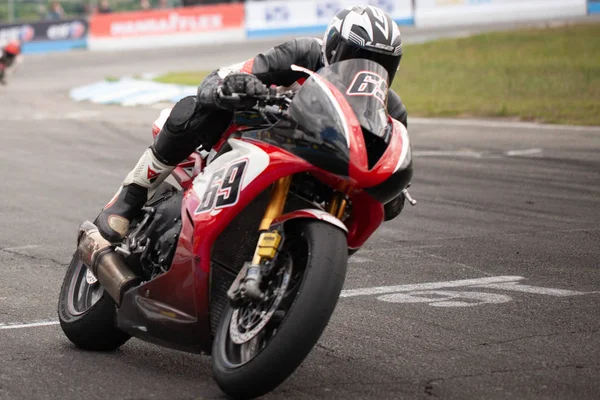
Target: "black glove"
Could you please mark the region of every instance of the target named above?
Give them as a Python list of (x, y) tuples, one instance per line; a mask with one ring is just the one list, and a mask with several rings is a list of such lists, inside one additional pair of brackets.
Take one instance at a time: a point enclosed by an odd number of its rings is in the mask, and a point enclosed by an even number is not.
[[(246, 73), (232, 73), (227, 75), (220, 86), (223, 95), (230, 96), (234, 94), (243, 94), (250, 97), (254, 96), (265, 95), (269, 92), (267, 86), (254, 75)], [(223, 100), (217, 97), (217, 103), (221, 108), (230, 109), (243, 109), (250, 108), (256, 104), (256, 100), (251, 98), (243, 98), (236, 103)]]

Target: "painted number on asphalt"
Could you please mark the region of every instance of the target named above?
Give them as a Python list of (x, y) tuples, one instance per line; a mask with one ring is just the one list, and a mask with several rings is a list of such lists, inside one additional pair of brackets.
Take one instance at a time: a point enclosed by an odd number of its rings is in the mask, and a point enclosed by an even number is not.
[(548, 288), (522, 284), (524, 277), (516, 276), (499, 276), (482, 278), (442, 282), (436, 282), (367, 288), (361, 289), (344, 290), (340, 297), (350, 297), (376, 295), (378, 300), (391, 303), (425, 303), (434, 307), (470, 307), (480, 305), (505, 303), (513, 300), (511, 296), (486, 291), (466, 290), (464, 289), (485, 289), (495, 291), (519, 292), (557, 297), (577, 296), (599, 292), (582, 292), (570, 290)]

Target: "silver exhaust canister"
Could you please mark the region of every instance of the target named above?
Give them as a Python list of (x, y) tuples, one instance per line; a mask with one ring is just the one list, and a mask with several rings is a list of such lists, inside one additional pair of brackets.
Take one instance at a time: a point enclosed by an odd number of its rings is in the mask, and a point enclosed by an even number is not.
[(126, 290), (140, 282), (140, 278), (133, 273), (125, 261), (122, 255), (116, 252), (109, 242), (101, 236), (97, 227), (89, 221), (85, 221), (79, 228), (78, 239), (78, 249), (82, 261), (92, 272), (102, 286), (116, 303), (119, 307), (121, 305), (122, 297)]

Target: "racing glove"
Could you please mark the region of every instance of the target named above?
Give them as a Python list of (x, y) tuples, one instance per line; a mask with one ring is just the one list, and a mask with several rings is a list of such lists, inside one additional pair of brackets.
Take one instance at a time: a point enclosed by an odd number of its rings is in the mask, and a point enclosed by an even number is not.
[[(265, 95), (269, 92), (267, 86), (254, 75), (246, 73), (232, 73), (227, 75), (220, 86), (222, 93), (227, 96), (230, 96), (234, 94), (244, 94), (248, 96), (254, 96)], [(245, 109), (250, 108), (256, 104), (256, 100), (251, 98), (244, 98), (237, 102), (225, 101), (217, 96), (216, 101), (217, 105), (222, 108), (231, 110), (238, 109)]]

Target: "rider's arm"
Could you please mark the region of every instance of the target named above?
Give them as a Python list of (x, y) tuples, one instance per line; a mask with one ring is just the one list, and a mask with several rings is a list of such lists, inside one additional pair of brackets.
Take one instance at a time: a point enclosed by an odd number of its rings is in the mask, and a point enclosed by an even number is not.
[(301, 78), (306, 78), (306, 74), (302, 72), (292, 71), (290, 65), (295, 64), (313, 71), (317, 69), (321, 63), (321, 43), (318, 39), (305, 37), (292, 40), (274, 47), (264, 54), (260, 54), (245, 63), (244, 67), (246, 71), (255, 75), (266, 85), (289, 86)]
[(214, 93), (215, 89), (229, 73), (243, 72), (255, 75), (266, 85), (289, 86), (301, 78), (306, 78), (305, 73), (292, 71), (290, 67), (294, 64), (313, 70), (319, 66), (321, 58), (321, 45), (319, 39), (309, 38), (298, 38), (274, 47), (265, 53), (260, 54), (245, 62), (225, 67), (214, 71), (203, 80), (198, 89), (198, 98), (200, 103), (206, 106), (214, 106)]
[[(398, 94), (391, 89), (388, 94), (388, 112), (390, 116), (400, 122), (407, 128), (407, 111)], [(404, 206), (405, 200), (404, 194), (401, 194), (384, 205), (385, 221), (391, 220), (397, 217), (402, 211)]]
[(391, 117), (397, 120), (403, 124), (407, 129), (407, 110), (401, 99), (397, 93), (393, 90), (389, 90), (388, 95), (388, 112)]

